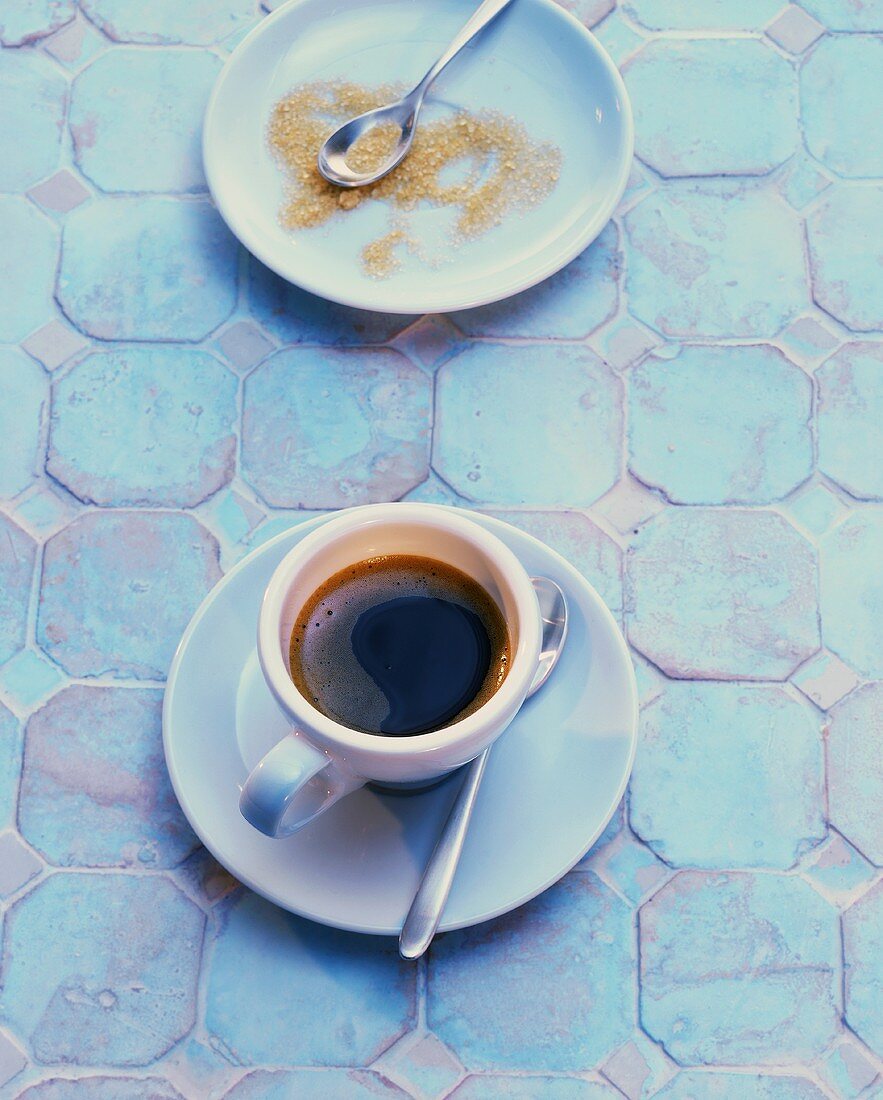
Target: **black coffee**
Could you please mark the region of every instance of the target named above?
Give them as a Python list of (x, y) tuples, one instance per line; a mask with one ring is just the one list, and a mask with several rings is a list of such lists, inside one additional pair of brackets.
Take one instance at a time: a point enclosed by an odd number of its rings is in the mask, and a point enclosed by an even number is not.
[(509, 641), (504, 619), (494, 600), (478, 583), (457, 569), (433, 559), (406, 555), (390, 555), (361, 562), (332, 576), (307, 601), (294, 626), (290, 646), (290, 674), (301, 693), (328, 717), (359, 731), (381, 735), (406, 736), (435, 730), (467, 716), (490, 698), (505, 678), (509, 659)]

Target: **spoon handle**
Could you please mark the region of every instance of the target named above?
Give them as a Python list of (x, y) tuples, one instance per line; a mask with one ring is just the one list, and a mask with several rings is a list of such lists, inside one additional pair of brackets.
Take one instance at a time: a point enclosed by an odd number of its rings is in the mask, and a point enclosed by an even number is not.
[(402, 958), (415, 959), (423, 955), (435, 934), (452, 885), (490, 750), (488, 747), (467, 766), (465, 778), (453, 804), (448, 818), (426, 867), (424, 874), (402, 928), (399, 940), (399, 950)]
[(485, 0), (467, 21), (444, 52), (426, 74), (414, 91), (419, 91), (421, 97), (440, 73), (468, 42), (505, 9), (513, 0)]

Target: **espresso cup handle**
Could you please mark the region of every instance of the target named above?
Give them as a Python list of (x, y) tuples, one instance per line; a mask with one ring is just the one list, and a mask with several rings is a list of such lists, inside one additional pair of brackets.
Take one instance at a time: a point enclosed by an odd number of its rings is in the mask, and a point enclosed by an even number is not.
[(301, 828), (344, 795), (362, 785), (364, 780), (342, 772), (331, 759), (308, 742), (294, 730), (266, 754), (251, 772), (242, 789), (239, 805), (243, 817), (254, 827), (269, 837), (287, 836)]

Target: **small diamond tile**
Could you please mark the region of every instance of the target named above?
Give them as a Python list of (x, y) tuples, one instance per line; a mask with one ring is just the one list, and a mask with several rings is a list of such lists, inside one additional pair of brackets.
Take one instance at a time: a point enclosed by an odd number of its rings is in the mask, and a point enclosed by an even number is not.
[(373, 1067), (394, 1082), (410, 1090), (416, 1095), (427, 1100), (435, 1100), (447, 1095), (464, 1075), (463, 1067), (446, 1045), (430, 1032), (413, 1041), (413, 1036), (408, 1036), (389, 1051)]
[(242, 372), (248, 371), (269, 354), (275, 346), (253, 323), (242, 321), (233, 325), (225, 331), (217, 341), (219, 349), (235, 369)]
[(877, 1069), (857, 1042), (848, 1036), (833, 1049), (818, 1067), (819, 1074), (823, 1080), (840, 1100), (855, 1100), (878, 1076)]
[(66, 169), (62, 169), (50, 178), (30, 189), (27, 194), (45, 210), (56, 213), (64, 214), (85, 202), (90, 197), (90, 193), (74, 174)]
[(638, 360), (647, 352), (661, 343), (658, 337), (629, 318), (625, 318), (600, 331), (590, 342), (606, 362), (616, 370), (622, 370)]
[(88, 21), (81, 17), (67, 25), (43, 43), (43, 49), (61, 63), (71, 70), (76, 70), (84, 65), (101, 50), (107, 47), (108, 42)]
[(54, 370), (88, 345), (86, 340), (78, 333), (58, 321), (52, 321), (39, 329), (21, 343), (24, 350), (49, 370)]
[(28, 1062), (27, 1056), (13, 1040), (0, 1031), (0, 1087), (6, 1085), (24, 1069)]
[(858, 685), (859, 677), (834, 654), (823, 650), (795, 672), (791, 679), (801, 692), (821, 709), (827, 710), (844, 697)]
[(804, 869), (804, 875), (815, 887), (824, 896), (840, 907), (850, 904), (858, 891), (872, 880), (876, 873), (874, 866), (838, 833), (832, 830), (829, 840), (822, 846), (813, 850)]
[(831, 527), (834, 523), (845, 515), (847, 510), (834, 493), (821, 484), (813, 484), (801, 490), (784, 504), (784, 509), (805, 529), (816, 535), (821, 535)]
[(204, 508), (204, 515), (207, 522), (217, 534), (221, 535), (232, 543), (236, 543), (245, 538), (265, 519), (265, 512), (251, 501), (233, 489), (225, 489), (213, 497)]
[(666, 679), (658, 670), (637, 651), (632, 649), (631, 658), (635, 673), (638, 691), (638, 697), (641, 706), (647, 706), (663, 692)]
[(18, 890), (42, 871), (43, 864), (35, 854), (26, 846), (17, 833), (10, 831), (0, 834), (0, 896), (7, 897)]
[(785, 351), (798, 365), (807, 366), (828, 355), (839, 343), (839, 339), (813, 317), (805, 316), (794, 320), (780, 335), (777, 341)]
[(620, 65), (643, 45), (646, 39), (636, 31), (630, 22), (622, 16), (621, 11), (617, 8), (597, 26), (593, 28), (593, 32), (616, 63)]
[(796, 55), (802, 53), (826, 31), (821, 25), (799, 6), (791, 5), (776, 18), (766, 29), (766, 35), (785, 50)]
[(788, 203), (796, 210), (801, 210), (832, 184), (831, 180), (819, 170), (815, 163), (803, 154), (799, 153), (784, 167), (778, 182), (779, 191)]
[(30, 710), (63, 682), (64, 678), (60, 671), (43, 657), (31, 650), (23, 650), (0, 668), (0, 690), (14, 706), (21, 710)]
[(393, 341), (393, 345), (420, 365), (430, 370), (435, 369), (461, 349), (465, 341), (463, 335), (452, 325), (442, 318), (431, 316), (422, 319)]
[[(186, 1096), (203, 1097), (209, 1094), (220, 1095), (242, 1072), (220, 1053), (210, 1046), (191, 1037), (174, 1047), (169, 1056), (160, 1063), (162, 1069), (170, 1077), (174, 1076), (180, 1087), (190, 1086), (183, 1091)], [(165, 1100), (163, 1095), (150, 1093), (145, 1095), (145, 1100)], [(105, 1100), (117, 1100), (109, 1096)]]
[(645, 845), (636, 840), (630, 833), (624, 831), (599, 852), (597, 856), (587, 862), (588, 866), (635, 905), (666, 878), (669, 872), (665, 864)]
[(592, 511), (607, 519), (617, 530), (624, 534), (631, 532), (665, 508), (665, 502), (638, 482), (629, 477), (625, 477), (605, 496), (594, 505)]
[(71, 520), (77, 512), (77, 506), (70, 500), (61, 496), (47, 487), (42, 487), (18, 504), (15, 514), (17, 518), (38, 535), (46, 535), (54, 532)]
[(653, 1042), (642, 1033), (638, 1032), (635, 1037), (617, 1050), (600, 1068), (604, 1076), (630, 1100), (641, 1100), (652, 1095), (672, 1077), (676, 1070), (659, 1045)]

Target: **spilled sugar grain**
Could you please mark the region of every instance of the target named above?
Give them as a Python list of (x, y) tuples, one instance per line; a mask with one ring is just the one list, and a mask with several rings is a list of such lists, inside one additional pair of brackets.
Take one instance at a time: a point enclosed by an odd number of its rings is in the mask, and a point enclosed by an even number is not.
[[(462, 112), (420, 126), (410, 154), (396, 170), (374, 184), (351, 190), (340, 189), (324, 179), (316, 167), (317, 152), (330, 133), (343, 121), (396, 99), (403, 89), (390, 85), (371, 88), (348, 82), (315, 82), (296, 89), (274, 106), (268, 129), (268, 144), (286, 176), (287, 191), (280, 217), (283, 226), (298, 231), (320, 226), (372, 199), (390, 207), (390, 230), (363, 248), (360, 261), (367, 274), (379, 279), (391, 276), (400, 266), (401, 249), (407, 249), (429, 263), (436, 263), (445, 257), (431, 254), (415, 234), (409, 217), (422, 205), (450, 208), (454, 214), (454, 244), (481, 236), (515, 212), (539, 205), (554, 189), (560, 174), (562, 158), (558, 147), (534, 141), (519, 121), (495, 112)], [(363, 136), (351, 151), (350, 164), (365, 171), (382, 161), (394, 145), (396, 133), (392, 127), (379, 127)]]

